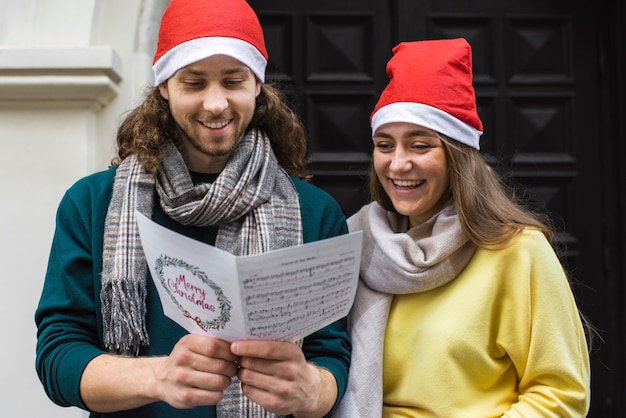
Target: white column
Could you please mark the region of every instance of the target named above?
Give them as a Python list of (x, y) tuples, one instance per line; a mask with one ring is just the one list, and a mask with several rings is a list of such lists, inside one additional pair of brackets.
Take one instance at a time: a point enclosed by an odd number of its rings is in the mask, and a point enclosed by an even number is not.
[(76, 408), (60, 408), (47, 398), (35, 372), (34, 359), (36, 332), (33, 316), (40, 294), (53, 232), (56, 208), (65, 190), (81, 177), (106, 167), (113, 156), (115, 133), (122, 114), (140, 100), (143, 87), (151, 84), (151, 58), (159, 17), (168, 0), (0, 0), (0, 172), (0, 263), (4, 285), (0, 297), (0, 336), (0, 368), (4, 385), (0, 393), (0, 417), (85, 417), (86, 413)]

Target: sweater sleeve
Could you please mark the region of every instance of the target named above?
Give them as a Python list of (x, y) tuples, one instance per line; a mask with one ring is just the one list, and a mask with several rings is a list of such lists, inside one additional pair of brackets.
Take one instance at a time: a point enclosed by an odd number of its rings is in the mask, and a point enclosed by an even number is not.
[[(303, 350), (307, 360), (331, 372), (337, 381), (338, 395), (333, 411), (346, 392), (351, 355), (351, 345), (346, 326), (346, 319), (344, 318), (310, 335), (304, 339)], [(294, 182), (299, 192), (303, 227), (304, 242), (310, 242), (341, 235), (346, 234), (348, 230), (345, 217), (336, 201), (323, 191), (310, 184), (295, 180)]]
[[(590, 366), (586, 339), (581, 320), (569, 283), (558, 259), (548, 243), (538, 231), (527, 231), (520, 241), (516, 257), (521, 262), (516, 266), (510, 266), (510, 270), (527, 275), (531, 280), (521, 280), (511, 286), (515, 293), (509, 295), (512, 305), (508, 323), (502, 324), (510, 330), (515, 328), (514, 321), (520, 329), (526, 330), (507, 349), (519, 377), (519, 400), (505, 413), (504, 417), (525, 417), (532, 416), (555, 417), (584, 417), (589, 407)], [(526, 322), (522, 325), (518, 323), (522, 319)]]
[[(94, 288), (94, 283), (99, 282), (99, 275), (101, 255), (101, 227), (107, 208), (94, 204), (94, 194), (104, 194), (105, 199), (96, 201), (107, 202), (106, 196), (109, 191), (108, 187), (102, 187), (102, 182), (91, 182), (83, 180), (69, 190), (63, 198), (57, 211), (56, 226), (50, 253), (46, 275), (39, 303), (35, 313), (35, 321), (38, 329), (36, 351), (36, 371), (50, 400), (61, 406), (76, 406), (86, 409), (79, 394), (79, 385), (83, 370), (92, 359), (104, 352), (100, 347), (100, 328), (98, 324), (99, 290)], [(94, 248), (94, 236), (99, 237)]]

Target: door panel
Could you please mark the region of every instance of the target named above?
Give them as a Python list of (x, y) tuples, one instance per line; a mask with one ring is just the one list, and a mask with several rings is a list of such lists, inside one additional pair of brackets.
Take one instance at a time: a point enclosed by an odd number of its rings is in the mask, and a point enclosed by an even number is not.
[(266, 40), (270, 59), (268, 65), (268, 79), (278, 83), (288, 94), (293, 106), (305, 122), (309, 140), (308, 155), (310, 173), (314, 176), (312, 181), (332, 194), (339, 202), (347, 215), (354, 213), (366, 201), (367, 191), (364, 185), (369, 168), (372, 145), (368, 119), (378, 94), (386, 81), (384, 69), (379, 63), (386, 61), (390, 53), (389, 8), (386, 3), (374, 0), (328, 1), (268, 1), (254, 0), (249, 2), (257, 12), (266, 33)]

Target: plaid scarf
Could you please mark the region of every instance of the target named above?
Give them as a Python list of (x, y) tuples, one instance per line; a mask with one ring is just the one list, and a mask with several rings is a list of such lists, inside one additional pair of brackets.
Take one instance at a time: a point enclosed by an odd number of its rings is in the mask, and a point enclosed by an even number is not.
[[(126, 355), (138, 355), (141, 347), (150, 345), (146, 325), (146, 284), (148, 269), (141, 245), (135, 217), (135, 209), (151, 218), (156, 194), (165, 213), (181, 224), (200, 226), (219, 225), (215, 246), (236, 255), (255, 254), (302, 243), (302, 229), (298, 195), (289, 177), (279, 165), (273, 152), (268, 138), (260, 132), (250, 131), (241, 139), (224, 169), (214, 183), (194, 185), (182, 156), (173, 141), (166, 138), (163, 153), (163, 161), (156, 176), (146, 173), (134, 155), (129, 156), (118, 167), (113, 186), (113, 191), (105, 222), (101, 299), (103, 322), (103, 338), (105, 347), (110, 351)], [(234, 383), (225, 393), (218, 410), (222, 416), (232, 416), (229, 411), (243, 407), (250, 411), (244, 416), (257, 417), (273, 416), (242, 396), (238, 381), (234, 378)]]

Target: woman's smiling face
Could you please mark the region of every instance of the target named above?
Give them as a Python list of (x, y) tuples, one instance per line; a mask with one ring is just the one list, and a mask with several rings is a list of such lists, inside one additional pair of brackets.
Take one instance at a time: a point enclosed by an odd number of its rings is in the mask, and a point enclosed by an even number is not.
[(411, 227), (421, 224), (437, 213), (444, 205), (449, 189), (449, 177), (446, 153), (441, 140), (435, 131), (418, 125), (402, 122), (394, 122), (380, 126), (374, 134), (374, 143), (373, 162), (375, 171), (382, 186), (389, 197), (395, 209), (401, 214), (409, 217)]

